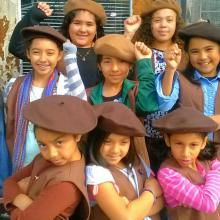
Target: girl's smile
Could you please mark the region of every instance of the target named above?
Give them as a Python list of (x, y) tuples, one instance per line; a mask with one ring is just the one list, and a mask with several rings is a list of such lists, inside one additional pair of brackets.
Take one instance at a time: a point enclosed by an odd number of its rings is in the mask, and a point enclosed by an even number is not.
[(121, 161), (127, 154), (129, 150), (130, 146), (130, 137), (116, 134), (111, 133), (105, 140), (100, 149), (100, 152), (101, 156), (105, 161), (108, 165), (119, 166), (123, 166), (121, 162)]
[(217, 70), (220, 60), (220, 54), (219, 45), (216, 43), (212, 41), (202, 38), (200, 38), (194, 37), (190, 39), (189, 46), (188, 50), (190, 59), (191, 65), (196, 69), (205, 77), (212, 77), (216, 76), (217, 72)]

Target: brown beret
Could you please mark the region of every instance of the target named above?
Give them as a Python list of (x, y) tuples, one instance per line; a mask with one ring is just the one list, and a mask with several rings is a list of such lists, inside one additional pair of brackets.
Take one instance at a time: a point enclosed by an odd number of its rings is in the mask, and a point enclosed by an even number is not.
[(97, 55), (103, 55), (115, 57), (128, 62), (133, 63), (135, 60), (134, 46), (132, 42), (126, 38), (125, 39), (124, 35), (118, 34), (109, 34), (96, 40), (94, 47), (94, 50)]
[(54, 131), (65, 133), (78, 134), (82, 134), (86, 133), (91, 130), (96, 126), (97, 122), (97, 118), (92, 106), (87, 102), (80, 99), (76, 97), (70, 96), (57, 95), (53, 96), (45, 97), (44, 98), (34, 101), (28, 104), (24, 109), (24, 117), (31, 122), (36, 125), (43, 128)]
[(48, 37), (53, 39), (60, 43), (62, 45), (66, 40), (66, 38), (60, 33), (52, 27), (51, 26), (47, 26), (36, 25), (29, 27), (27, 27), (22, 29), (21, 33), (25, 41), (26, 40), (30, 40), (36, 38)]
[(159, 119), (152, 122), (153, 127), (157, 128), (165, 133), (181, 133), (200, 132), (212, 132), (216, 130), (218, 126), (219, 125), (210, 118), (206, 116), (201, 112), (195, 109), (190, 107), (183, 106), (169, 113), (163, 117)]
[(104, 9), (102, 5), (101, 4), (91, 0), (67, 0), (67, 1), (64, 7), (64, 15), (68, 14), (69, 12), (74, 10), (78, 10), (83, 9), (81, 10), (86, 10), (97, 16), (100, 20), (102, 25), (104, 25), (106, 23), (107, 17)]
[(177, 14), (179, 17), (181, 14), (181, 8), (177, 1), (175, 0), (145, 0), (141, 15), (144, 16), (154, 12), (160, 9), (162, 9), (166, 8), (174, 10)]
[(94, 108), (96, 113), (98, 117), (98, 127), (103, 130), (107, 132), (119, 134), (129, 136), (145, 136), (145, 129), (141, 122), (140, 121), (132, 111), (127, 107), (124, 104), (115, 102), (106, 102), (99, 105), (95, 105)]
[(181, 29), (178, 33), (181, 39), (186, 40), (188, 40), (193, 37), (199, 37), (203, 38), (220, 43), (220, 28), (206, 21), (202, 21), (204, 22), (198, 22), (187, 26)]

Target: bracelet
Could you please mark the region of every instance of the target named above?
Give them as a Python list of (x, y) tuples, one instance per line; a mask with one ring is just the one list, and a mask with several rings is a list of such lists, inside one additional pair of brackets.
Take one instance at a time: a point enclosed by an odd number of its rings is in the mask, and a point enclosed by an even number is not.
[(142, 193), (145, 192), (149, 192), (153, 195), (154, 199), (153, 204), (155, 204), (156, 200), (156, 196), (153, 190), (149, 188), (145, 187), (142, 189)]

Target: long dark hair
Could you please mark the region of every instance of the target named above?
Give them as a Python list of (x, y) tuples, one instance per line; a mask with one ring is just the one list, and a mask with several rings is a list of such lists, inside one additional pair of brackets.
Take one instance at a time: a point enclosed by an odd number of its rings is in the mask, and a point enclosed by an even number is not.
[[(106, 132), (97, 127), (98, 128), (96, 128), (88, 134), (87, 141), (85, 145), (85, 152), (86, 162), (87, 164), (91, 164), (100, 165), (105, 167), (108, 165), (107, 164), (103, 159), (100, 153), (100, 149), (105, 140), (111, 133)], [(127, 154), (122, 160), (122, 162), (127, 166), (125, 167), (129, 167), (129, 165), (133, 166), (134, 165), (137, 154), (135, 148), (133, 139), (131, 136), (131, 140), (129, 150)]]
[[(61, 31), (64, 36), (69, 39), (71, 39), (69, 33), (69, 26), (70, 24), (77, 14), (78, 10), (75, 10), (71, 11), (67, 14), (64, 17), (64, 18), (63, 22), (61, 26)], [(95, 16), (95, 20), (97, 29), (97, 35), (94, 37), (93, 42), (95, 42), (95, 40), (103, 36), (104, 36), (104, 29), (99, 18), (95, 15), (93, 16)]]
[[(142, 18), (142, 22), (140, 26), (136, 32), (132, 40), (132, 42), (140, 41), (143, 42), (150, 47), (151, 47), (155, 39), (152, 33), (151, 29), (152, 17), (154, 13), (154, 12), (151, 13), (146, 15), (142, 15), (141, 18)], [(175, 43), (176, 43), (182, 48), (183, 43), (181, 39), (178, 36), (178, 31), (183, 27), (184, 23), (182, 19), (179, 15), (177, 15), (176, 22), (176, 28), (174, 34), (172, 38), (172, 42)]]

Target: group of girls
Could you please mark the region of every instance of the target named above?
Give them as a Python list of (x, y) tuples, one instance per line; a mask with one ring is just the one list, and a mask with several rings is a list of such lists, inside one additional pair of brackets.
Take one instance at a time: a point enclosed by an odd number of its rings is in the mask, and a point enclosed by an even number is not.
[[(140, 16), (135, 15), (125, 20), (125, 35), (111, 34), (101, 37), (106, 18), (105, 11), (101, 5), (91, 0), (67, 0), (64, 9), (65, 16), (62, 28), (63, 36), (53, 29), (43, 26), (31, 26), (39, 23), (41, 19), (52, 15), (52, 11), (47, 3), (39, 3), (26, 14), (16, 27), (9, 46), (10, 51), (19, 57), (30, 61), (33, 69), (29, 74), (9, 82), (4, 91), (7, 120), (6, 138), (15, 174), (6, 180), (4, 190), (4, 205), (10, 211), (12, 219), (126, 219), (160, 219), (159, 213), (166, 205), (169, 219), (220, 219), (219, 207), (220, 195), (219, 191), (220, 165), (218, 159), (219, 127), (220, 123), (218, 93), (220, 49), (220, 29), (208, 22), (203, 21), (184, 27), (181, 18), (181, 9), (176, 0), (147, 0)], [(138, 136), (146, 139), (150, 162), (149, 166), (146, 153), (135, 140)], [(135, 64), (135, 72), (138, 82), (127, 79), (132, 64)], [(135, 115), (144, 119), (144, 127)], [(73, 44), (67, 42), (61, 47), (67, 37)], [(87, 97), (93, 108), (84, 101)], [(83, 146), (79, 144), (81, 139), (85, 139)], [(83, 183), (86, 177), (87, 188)], [(81, 137), (88, 132), (86, 138)], [(86, 162), (85, 175), (83, 170)]]

